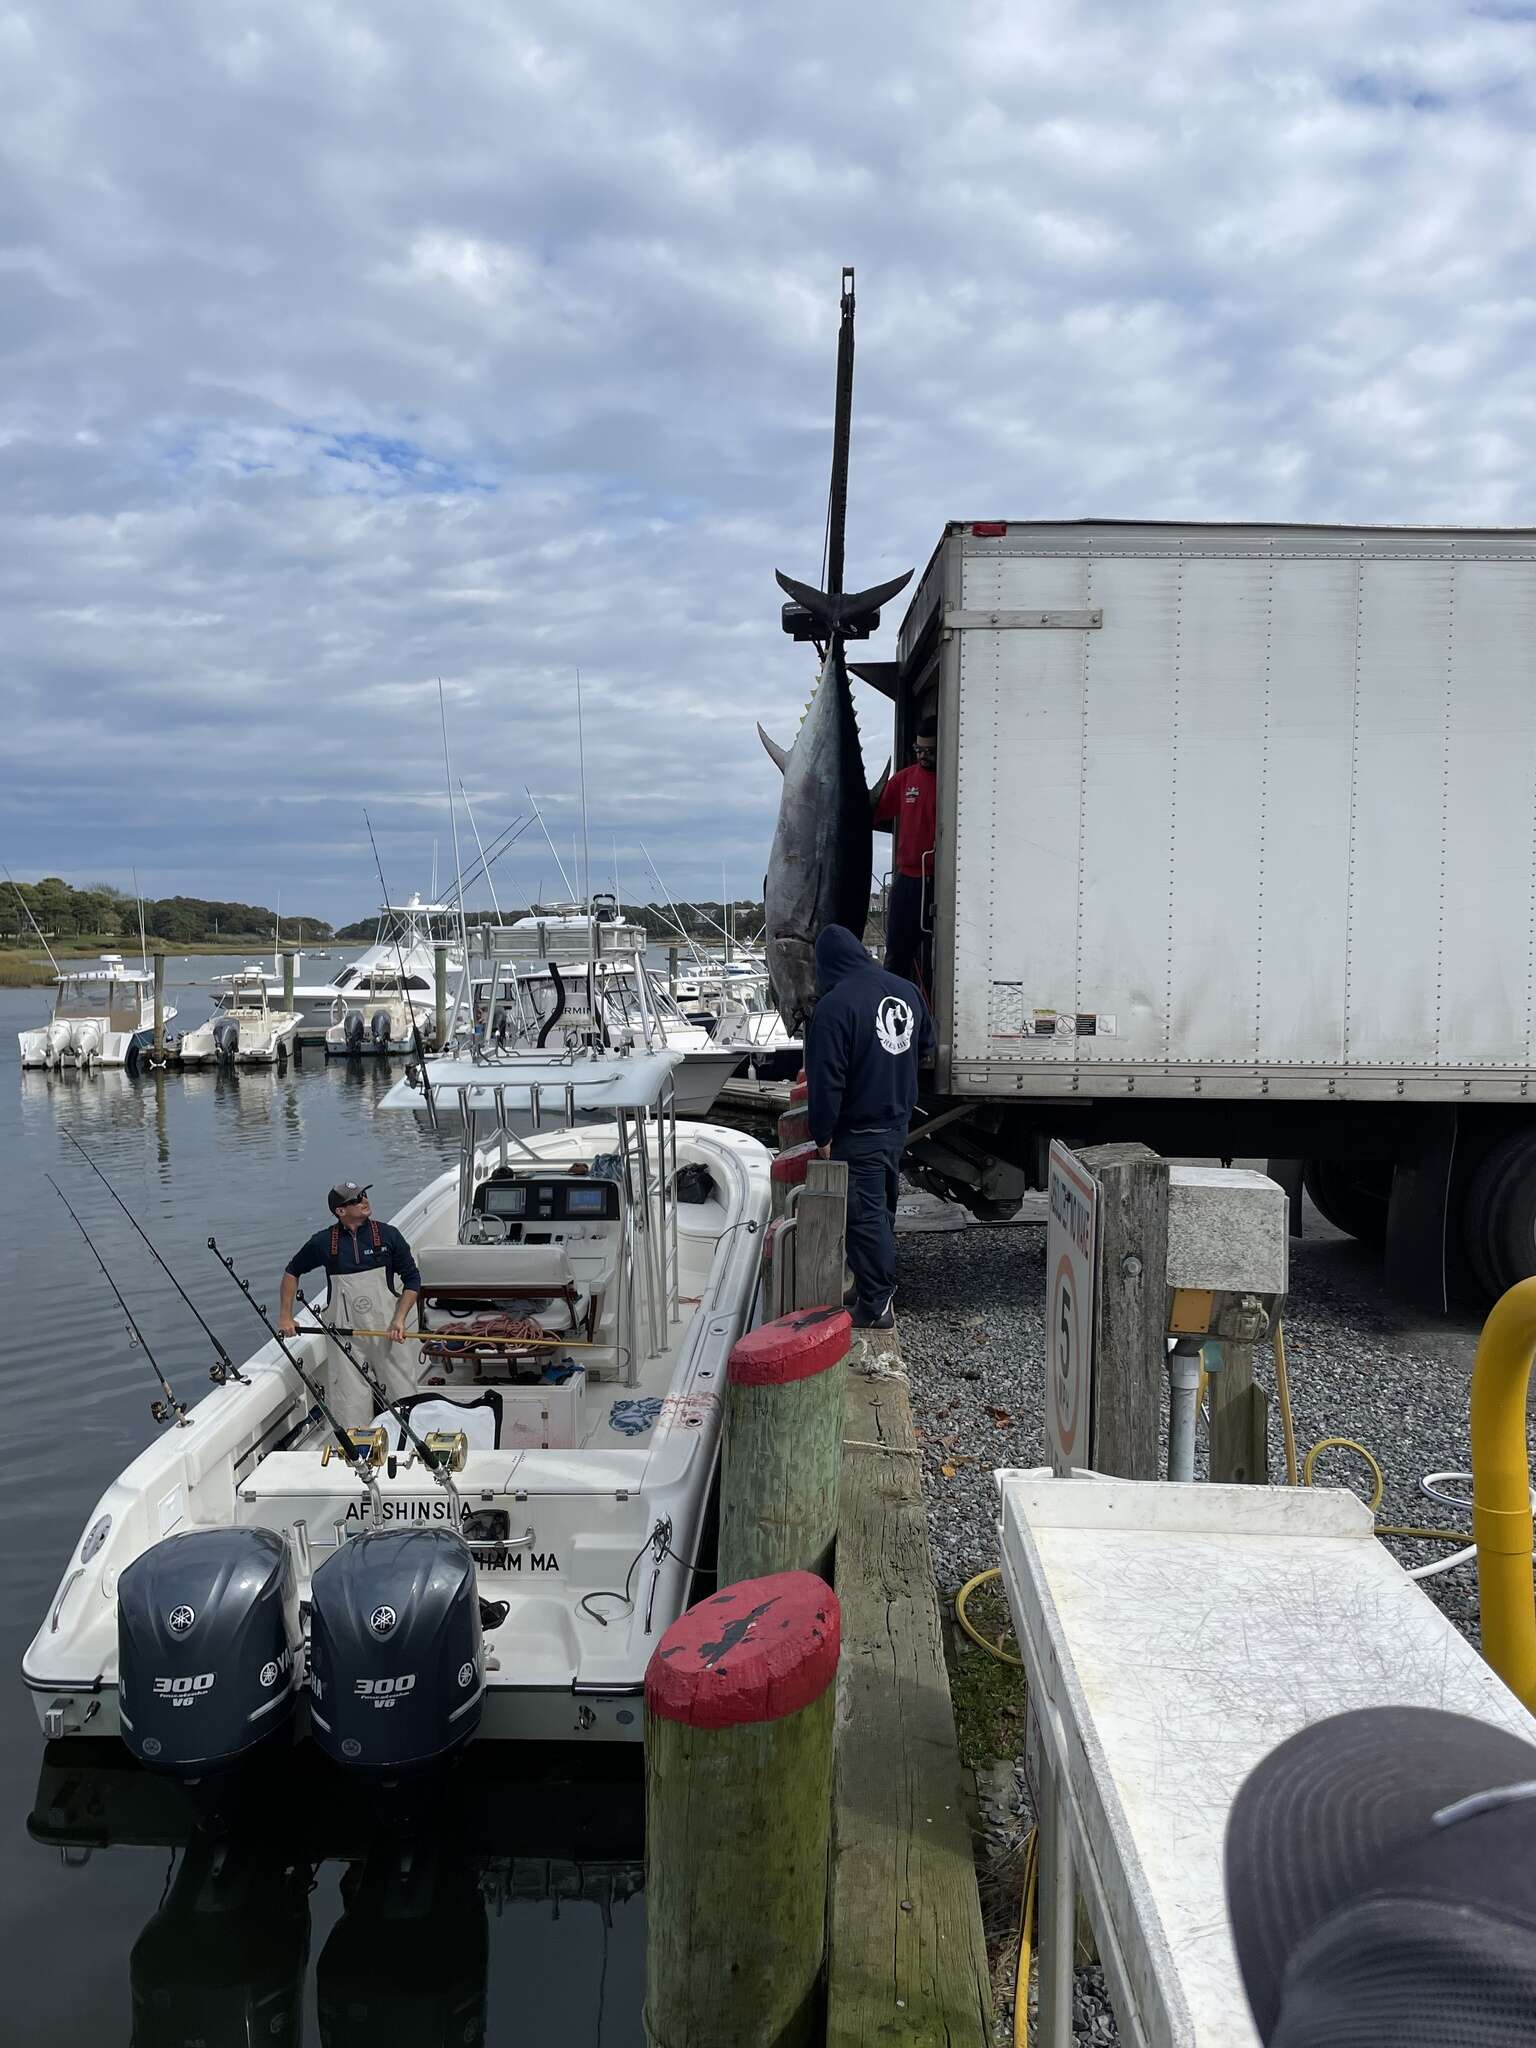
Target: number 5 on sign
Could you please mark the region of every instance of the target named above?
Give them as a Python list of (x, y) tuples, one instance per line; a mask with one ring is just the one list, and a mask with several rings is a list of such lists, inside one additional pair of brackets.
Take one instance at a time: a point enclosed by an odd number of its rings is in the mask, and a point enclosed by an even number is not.
[(1096, 1261), (1097, 1183), (1065, 1145), (1053, 1140), (1048, 1163), (1047, 1300), (1047, 1363), (1045, 1405), (1045, 1443), (1053, 1470), (1060, 1476), (1091, 1465), (1090, 1429), (1092, 1397), (1093, 1296)]

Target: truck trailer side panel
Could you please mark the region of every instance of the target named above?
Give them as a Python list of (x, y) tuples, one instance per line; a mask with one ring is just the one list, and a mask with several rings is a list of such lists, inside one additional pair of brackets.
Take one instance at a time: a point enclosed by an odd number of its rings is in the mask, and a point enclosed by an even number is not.
[(1120, 1093), (1521, 1102), (1530, 1084), (1536, 921), (1536, 536), (1467, 531), (1098, 525), (1014, 526), (997, 539), (951, 528), (902, 628), (904, 657), (932, 630), (941, 638), (938, 1002), (943, 1090), (985, 1097)]

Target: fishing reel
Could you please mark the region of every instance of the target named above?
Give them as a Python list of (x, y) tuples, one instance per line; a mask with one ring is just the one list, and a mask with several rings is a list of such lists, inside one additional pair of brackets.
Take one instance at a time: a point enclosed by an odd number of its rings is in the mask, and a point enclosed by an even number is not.
[[(376, 1469), (384, 1465), (387, 1454), (387, 1432), (381, 1425), (371, 1428), (347, 1428), (344, 1433), (351, 1447), (350, 1463)], [(328, 1465), (333, 1454), (340, 1455), (340, 1447), (333, 1441), (327, 1441), (321, 1450), (321, 1466)]]
[(467, 1460), (468, 1442), (467, 1435), (461, 1431), (428, 1431), (422, 1439), (425, 1451), (424, 1461), (435, 1471), (461, 1472)]
[(173, 1419), (179, 1427), (185, 1424), (188, 1405), (179, 1401), (156, 1398), (150, 1404), (150, 1413), (157, 1426)]

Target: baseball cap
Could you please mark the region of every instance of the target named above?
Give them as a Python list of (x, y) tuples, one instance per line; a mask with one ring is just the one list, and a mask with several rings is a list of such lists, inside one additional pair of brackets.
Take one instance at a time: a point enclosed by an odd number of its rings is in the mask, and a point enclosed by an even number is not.
[(334, 1213), (342, 1206), (355, 1202), (368, 1194), (371, 1184), (359, 1184), (349, 1181), (342, 1181), (332, 1185), (327, 1198), (329, 1206)]
[(1267, 2048), (1507, 2048), (1536, 2041), (1536, 1745), (1483, 1721), (1438, 1710), (1385, 1706), (1329, 1717), (1286, 1740), (1257, 1766), (1237, 1792), (1226, 1834), (1226, 1889), (1234, 1942), (1257, 2030)]

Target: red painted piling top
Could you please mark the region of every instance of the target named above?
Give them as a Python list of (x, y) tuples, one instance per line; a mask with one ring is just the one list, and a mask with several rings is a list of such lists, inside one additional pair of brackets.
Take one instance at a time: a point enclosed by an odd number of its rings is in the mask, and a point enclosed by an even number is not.
[(835, 1679), (840, 1646), (840, 1607), (834, 1591), (813, 1573), (795, 1571), (737, 1582), (691, 1608), (667, 1630), (650, 1661), (644, 1686), (648, 1713), (696, 1728), (711, 1729), (770, 1722), (818, 1701)]
[(803, 1143), (809, 1137), (808, 1116), (808, 1105), (800, 1104), (782, 1112), (778, 1119), (778, 1140), (781, 1149)]
[(807, 1101), (809, 1091), (803, 1068), (790, 1090), (789, 1101), (792, 1106)]
[(808, 1162), (815, 1156), (817, 1148), (813, 1141), (808, 1141), (788, 1148), (778, 1153), (771, 1162), (770, 1174), (773, 1181), (793, 1185), (802, 1185), (805, 1181)]
[(807, 1378), (829, 1369), (847, 1355), (851, 1342), (851, 1318), (845, 1308), (815, 1307), (792, 1312), (751, 1331), (736, 1342), (729, 1356), (728, 1375), (731, 1385), (754, 1386), (782, 1384)]

